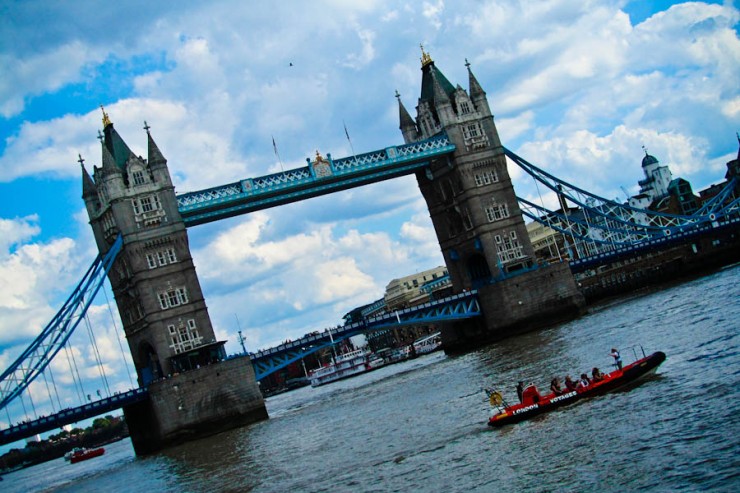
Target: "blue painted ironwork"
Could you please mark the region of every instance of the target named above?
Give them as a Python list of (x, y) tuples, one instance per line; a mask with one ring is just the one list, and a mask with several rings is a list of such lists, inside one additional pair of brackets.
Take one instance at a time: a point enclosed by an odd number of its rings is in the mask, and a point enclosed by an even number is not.
[(234, 183), (195, 192), (184, 193), (177, 196), (179, 211), (186, 225), (193, 226), (326, 194), (410, 174), (429, 165), (432, 160), (453, 153), (456, 147), (443, 135), (422, 141), (335, 160), (327, 156), (328, 168), (317, 169), (314, 162), (305, 167), (255, 178), (250, 178)]
[(562, 234), (568, 239), (566, 247), (574, 249), (579, 260), (571, 260), (571, 267), (588, 264), (590, 260), (602, 259), (606, 256), (621, 257), (627, 252), (633, 256), (641, 250), (654, 249), (658, 245), (665, 246), (704, 232), (709, 228), (716, 228), (731, 224), (737, 219), (740, 207), (738, 199), (731, 200), (735, 181), (731, 180), (717, 196), (693, 215), (676, 215), (636, 208), (600, 197), (568, 183), (533, 165), (506, 148), (505, 154), (538, 182), (579, 207), (577, 211), (553, 211), (517, 196), (522, 214)]
[(250, 354), (256, 377), (259, 380), (311, 354), (355, 335), (404, 326), (421, 325), (473, 318), (481, 315), (476, 289), (463, 293), (404, 309), (364, 319), (360, 321), (308, 335), (298, 340), (288, 342), (276, 347)]
[(124, 406), (148, 399), (148, 393), (146, 389), (138, 388), (103, 399), (76, 407), (63, 410), (55, 414), (18, 424), (0, 431), (0, 445), (3, 445), (59, 428), (63, 426), (108, 413)]
[(53, 358), (65, 344), (84, 316), (92, 301), (102, 285), (105, 278), (122, 246), (123, 238), (119, 235), (105, 256), (99, 255), (87, 271), (77, 286), (62, 307), (42, 331), (41, 333), (0, 376), (0, 409), (6, 407), (11, 401), (22, 393), (44, 370)]

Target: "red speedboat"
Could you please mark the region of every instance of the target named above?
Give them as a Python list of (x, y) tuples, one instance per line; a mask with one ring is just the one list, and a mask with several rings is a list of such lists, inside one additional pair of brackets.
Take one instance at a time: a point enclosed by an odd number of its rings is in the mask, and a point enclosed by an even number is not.
[(105, 449), (101, 447), (94, 449), (78, 448), (73, 450), (70, 455), (69, 460), (72, 464), (76, 463), (96, 457), (100, 456), (104, 454)]
[(602, 380), (590, 383), (587, 387), (578, 388), (574, 390), (566, 390), (560, 394), (550, 393), (542, 396), (534, 385), (527, 386), (522, 393), (522, 403), (509, 406), (503, 399), (499, 392), (488, 392), (491, 404), (498, 408), (498, 412), (489, 419), (488, 426), (497, 427), (521, 421), (566, 405), (620, 388), (656, 371), (659, 365), (666, 359), (666, 355), (660, 351), (644, 357), (632, 363), (605, 375)]

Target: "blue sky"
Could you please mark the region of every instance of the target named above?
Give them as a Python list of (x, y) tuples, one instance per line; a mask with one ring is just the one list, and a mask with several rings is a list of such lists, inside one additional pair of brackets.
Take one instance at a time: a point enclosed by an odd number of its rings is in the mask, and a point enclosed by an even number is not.
[[(724, 179), (725, 163), (737, 154), (736, 131), (740, 130), (740, 12), (732, 2), (598, 1), (568, 0), (531, 1), (479, 0), (407, 2), (326, 0), (311, 3), (290, 1), (248, 5), (241, 1), (0, 2), (0, 292), (0, 366), (6, 368), (55, 313), (96, 254), (82, 201), (78, 152), (89, 169), (101, 161), (97, 132), (102, 126), (99, 105), (103, 103), (117, 130), (136, 153), (146, 155), (145, 119), (169, 164), (178, 192), (191, 191), (281, 170), (271, 145), (274, 137), (285, 169), (302, 166), (317, 149), (338, 158), (352, 154), (342, 126), (346, 125), (357, 153), (401, 143), (395, 90), (413, 116), (420, 88), (420, 42), (452, 83), (467, 87), (466, 57), (487, 94), (504, 145), (558, 176), (608, 198), (623, 197), (621, 186), (636, 194), (643, 146), (697, 190)], [(190, 229), (190, 238), (196, 266), (216, 330), (230, 352), (238, 352), (236, 316), (251, 349), (263, 348), (339, 322), (346, 311), (381, 297), (389, 280), (440, 265), (442, 260), (424, 204), (413, 177), (404, 178)], [(91, 313), (110, 378), (119, 390), (130, 386), (117, 342), (118, 332), (102, 304)], [(518, 170), (510, 169), (519, 195), (534, 196), (533, 185)], [(77, 337), (75, 348), (84, 364), (91, 360), (85, 340)], [(86, 372), (95, 388), (95, 368)]]

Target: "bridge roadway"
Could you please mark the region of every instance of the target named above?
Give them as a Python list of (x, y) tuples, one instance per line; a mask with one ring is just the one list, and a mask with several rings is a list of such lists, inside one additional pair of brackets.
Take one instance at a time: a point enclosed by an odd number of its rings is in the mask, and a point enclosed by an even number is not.
[[(391, 313), (368, 318), (336, 328), (325, 330), (273, 348), (249, 354), (258, 380), (310, 354), (355, 335), (395, 327), (434, 323), (475, 317), (481, 315), (477, 297), (477, 291), (473, 290)], [(137, 388), (130, 391), (76, 407), (63, 410), (58, 413), (18, 424), (0, 431), (0, 445), (4, 445), (90, 418), (102, 415), (130, 404), (148, 399), (147, 388)], [(242, 354), (232, 358), (245, 357)]]
[(471, 290), (434, 301), (374, 317), (371, 317), (322, 332), (308, 335), (298, 340), (287, 342), (276, 347), (249, 354), (258, 380), (301, 359), (306, 356), (355, 335), (397, 327), (438, 323), (440, 322), (473, 318), (481, 314), (477, 296), (477, 290)]
[(138, 388), (100, 400), (91, 402), (77, 407), (65, 409), (56, 414), (42, 417), (34, 420), (21, 423), (0, 431), (0, 445), (4, 445), (33, 436), (37, 434), (60, 428), (66, 425), (104, 414), (130, 404), (148, 399), (148, 393), (146, 389)]

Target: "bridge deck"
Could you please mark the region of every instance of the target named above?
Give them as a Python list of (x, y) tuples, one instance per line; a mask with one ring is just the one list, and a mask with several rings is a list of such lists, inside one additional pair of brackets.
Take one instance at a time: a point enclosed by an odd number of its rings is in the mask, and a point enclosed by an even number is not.
[(288, 342), (250, 355), (258, 380), (308, 355), (355, 335), (401, 326), (418, 325), (477, 317), (481, 314), (476, 289), (434, 301), (373, 317), (369, 317), (360, 321), (306, 336), (298, 340)]
[(55, 414), (19, 424), (0, 431), (0, 446), (33, 436), (37, 434), (60, 428), (65, 425), (75, 423), (90, 418), (102, 415), (116, 409), (122, 408), (123, 406), (148, 399), (148, 393), (146, 389), (138, 388), (100, 400), (76, 407), (63, 410)]

